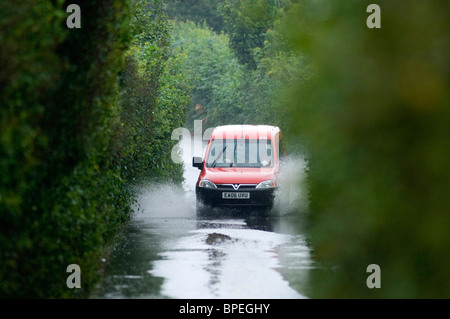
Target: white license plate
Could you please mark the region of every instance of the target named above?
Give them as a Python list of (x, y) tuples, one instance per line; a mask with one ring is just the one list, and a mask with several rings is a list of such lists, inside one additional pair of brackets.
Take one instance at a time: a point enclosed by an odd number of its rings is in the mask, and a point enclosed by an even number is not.
[(250, 193), (248, 192), (223, 192), (222, 194), (222, 198), (225, 199), (249, 199), (250, 197)]

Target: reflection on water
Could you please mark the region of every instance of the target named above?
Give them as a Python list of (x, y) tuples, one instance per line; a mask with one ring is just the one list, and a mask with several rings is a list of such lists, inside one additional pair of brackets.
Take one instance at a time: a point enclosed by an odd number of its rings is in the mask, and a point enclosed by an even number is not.
[(197, 219), (197, 228), (207, 228), (212, 229), (219, 228), (242, 229), (251, 229), (274, 232), (283, 233), (290, 233), (286, 230), (289, 228), (292, 228), (290, 232), (295, 233), (291, 223), (290, 227), (286, 227), (285, 223), (293, 219), (288, 217), (262, 216), (257, 216), (251, 215), (241, 219), (230, 217), (217, 218), (211, 219), (207, 219), (201, 218)]
[(214, 229), (218, 228), (241, 229), (252, 229), (269, 231), (273, 231), (274, 223), (274, 218), (264, 217), (266, 216), (260, 217), (252, 216), (254, 217), (248, 217), (244, 219), (227, 218), (215, 219), (204, 219), (202, 218), (197, 220), (197, 226), (199, 229), (204, 228)]
[[(309, 270), (314, 267), (310, 257), (310, 250), (304, 235), (297, 234), (277, 233), (273, 231), (289, 230), (287, 218), (260, 218), (252, 217), (245, 219), (226, 219), (198, 220), (194, 218), (146, 218), (134, 220), (125, 231), (123, 236), (106, 261), (107, 265), (103, 278), (92, 297), (97, 298), (285, 298), (300, 298), (307, 295)], [(208, 241), (211, 235), (229, 237), (230, 240)], [(262, 279), (266, 279), (266, 284), (261, 286)]]
[(135, 223), (131, 223), (124, 231), (123, 236), (105, 261), (106, 265), (102, 280), (92, 297), (97, 298), (153, 298), (158, 297), (163, 278), (153, 277), (148, 271), (152, 261), (159, 258), (158, 253), (160, 250), (156, 234)]

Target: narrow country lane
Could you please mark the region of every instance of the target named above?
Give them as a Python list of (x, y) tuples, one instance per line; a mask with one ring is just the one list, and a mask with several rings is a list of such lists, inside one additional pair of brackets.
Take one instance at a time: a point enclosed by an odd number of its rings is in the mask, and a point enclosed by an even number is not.
[[(267, 298), (280, 298), (287, 299), (308, 297), (308, 274), (314, 267), (305, 235), (298, 232), (298, 228), (292, 225), (292, 216), (281, 216), (261, 217), (250, 213), (247, 217), (234, 216), (209, 219), (197, 219), (195, 212), (195, 201), (194, 186), (199, 171), (191, 166), (191, 153), (185, 151), (189, 147), (190, 140), (186, 138), (183, 144), (184, 173), (185, 181), (182, 187), (171, 185), (154, 185), (143, 190), (138, 202), (134, 218), (106, 263), (105, 273), (92, 298)], [(301, 169), (302, 165), (297, 165), (297, 169)]]

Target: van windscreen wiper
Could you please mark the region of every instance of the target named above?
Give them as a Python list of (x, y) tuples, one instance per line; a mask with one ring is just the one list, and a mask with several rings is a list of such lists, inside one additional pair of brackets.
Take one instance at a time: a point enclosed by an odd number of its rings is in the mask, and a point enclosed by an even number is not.
[(217, 163), (216, 163), (217, 161), (222, 155), (226, 149), (228, 145), (225, 145), (220, 153), (214, 160), (211, 165), (211, 167), (215, 167)]

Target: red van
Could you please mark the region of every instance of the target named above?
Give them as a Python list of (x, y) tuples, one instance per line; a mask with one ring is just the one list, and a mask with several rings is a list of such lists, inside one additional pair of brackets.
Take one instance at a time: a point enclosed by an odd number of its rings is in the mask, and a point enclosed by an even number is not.
[(279, 169), (279, 157), (287, 154), (281, 130), (277, 126), (258, 125), (228, 125), (216, 127), (213, 131), (206, 148), (204, 159), (197, 157), (193, 157), (193, 166), (201, 170), (196, 185), (197, 213), (203, 215), (211, 212), (213, 208), (261, 209), (266, 212), (272, 208), (274, 200), (274, 193), (278, 186), (277, 177)]

